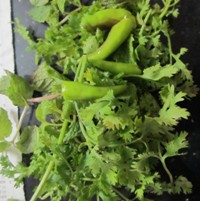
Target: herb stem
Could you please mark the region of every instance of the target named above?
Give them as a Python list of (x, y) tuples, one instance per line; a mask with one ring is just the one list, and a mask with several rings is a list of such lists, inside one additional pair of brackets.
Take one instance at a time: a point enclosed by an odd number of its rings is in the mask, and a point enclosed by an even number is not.
[(170, 36), (168, 32), (167, 34), (168, 45), (169, 51), (169, 56), (171, 66), (172, 64), (172, 59), (173, 57), (172, 54), (173, 56), (172, 47)]
[(61, 20), (58, 24), (58, 26), (60, 26), (64, 24), (66, 22), (67, 22), (71, 14), (80, 10), (81, 8), (81, 6), (72, 11)]
[(79, 120), (79, 125), (82, 133), (85, 139), (88, 146), (89, 148), (90, 146), (89, 142), (93, 144), (96, 144), (94, 140), (89, 136), (88, 136), (83, 124), (80, 118), (78, 105), (77, 102), (74, 102), (75, 108), (77, 112)]
[(85, 55), (83, 55), (80, 59), (78, 67), (76, 73), (74, 80), (75, 81), (82, 82), (83, 78), (83, 76), (85, 69), (87, 61), (87, 56)]
[(57, 144), (59, 145), (62, 144), (65, 134), (68, 123), (68, 120), (65, 120), (63, 123), (60, 133)]
[(171, 184), (172, 182), (173, 184), (173, 177), (166, 164), (165, 160), (166, 159), (162, 157), (161, 160), (162, 165), (169, 178)]
[[(38, 197), (43, 187), (51, 172), (55, 164), (55, 159), (56, 155), (54, 153), (53, 158), (48, 165), (48, 166), (42, 178), (42, 179), (39, 184), (30, 201), (35, 201)], [(60, 133), (57, 144), (60, 145), (62, 142), (64, 138), (65, 133), (68, 122), (68, 120), (65, 120), (63, 123)]]
[(167, 0), (167, 3), (163, 1), (164, 7), (162, 12), (159, 17), (161, 19), (165, 16), (170, 6), (171, 2), (171, 0)]
[(51, 172), (55, 163), (55, 161), (53, 160), (51, 161), (50, 162), (46, 170), (44, 175), (43, 175), (42, 179), (39, 184), (39, 185), (33, 195), (30, 201), (34, 201), (38, 198), (39, 194), (43, 187)]
[(151, 9), (150, 9), (147, 14), (144, 20), (144, 22), (140, 30), (139, 35), (141, 36), (143, 33), (145, 27), (149, 18), (152, 11)]
[(86, 67), (87, 59), (86, 55), (85, 54), (82, 58), (81, 64), (80, 75), (79, 73), (77, 80), (78, 78), (78, 82), (81, 82), (83, 79), (83, 75)]
[(29, 106), (25, 106), (23, 110), (18, 123), (16, 132), (11, 142), (12, 143), (14, 143), (19, 134), (23, 121), (27, 112), (29, 108)]
[(56, 98), (60, 96), (60, 94), (56, 93), (58, 94), (52, 94), (45, 96), (33, 98), (27, 100), (28, 102), (33, 103), (37, 103), (47, 100), (51, 100)]
[(121, 197), (123, 201), (131, 201), (129, 199), (118, 190), (114, 188), (113, 187), (113, 191)]

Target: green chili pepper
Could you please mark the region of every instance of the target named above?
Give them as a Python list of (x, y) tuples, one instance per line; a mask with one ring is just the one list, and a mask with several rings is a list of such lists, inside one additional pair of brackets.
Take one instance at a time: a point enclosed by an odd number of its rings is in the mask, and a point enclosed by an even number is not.
[(123, 19), (126, 18), (132, 17), (132, 14), (128, 11), (127, 10), (118, 8), (119, 9), (113, 8), (108, 8), (110, 9), (106, 9), (99, 11), (92, 15), (88, 15), (83, 18), (81, 22), (81, 26), (89, 31), (91, 31), (97, 28), (102, 28), (111, 27)]
[(81, 26), (85, 27), (86, 29), (90, 30), (93, 28), (100, 27), (98, 28), (104, 27), (108, 27), (112, 26), (112, 27), (104, 43), (94, 52), (88, 55), (88, 59), (89, 61), (98, 60), (102, 60), (106, 58), (110, 55), (125, 41), (132, 31), (136, 26), (136, 24), (135, 17), (128, 11), (124, 9), (106, 9), (98, 12), (93, 15), (86, 16), (83, 20), (81, 24)]
[(116, 62), (101, 60), (94, 60), (96, 61), (92, 61), (91, 64), (100, 69), (103, 70), (116, 74), (123, 73), (125, 75), (137, 74), (138, 75), (142, 73), (141, 69), (137, 66), (137, 64), (124, 63), (120, 62)]
[(62, 95), (65, 100), (88, 100), (97, 99), (102, 97), (107, 94), (108, 91), (111, 90), (113, 91), (114, 95), (118, 95), (127, 89), (127, 85), (106, 86), (93, 86), (91, 85), (78, 82), (70, 81), (63, 81), (62, 84)]
[(135, 26), (135, 21), (134, 17), (130, 17), (132, 18), (126, 18), (122, 20), (113, 26), (110, 31), (106, 39), (102, 45), (95, 51), (87, 56), (89, 61), (96, 60), (102, 60), (106, 58), (111, 55), (114, 51), (116, 51), (119, 47), (127, 38), (128, 37)]

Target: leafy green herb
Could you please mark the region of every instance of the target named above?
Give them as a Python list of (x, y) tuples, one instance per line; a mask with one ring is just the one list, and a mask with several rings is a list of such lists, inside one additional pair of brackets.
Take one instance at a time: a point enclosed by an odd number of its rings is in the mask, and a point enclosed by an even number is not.
[(0, 135), (0, 141), (7, 137), (11, 134), (12, 128), (12, 126), (10, 120), (9, 120), (7, 112), (2, 108), (0, 108), (0, 126), (1, 130)]
[(10, 73), (12, 72), (6, 71), (7, 75), (4, 76), (0, 78), (1, 85), (0, 88), (0, 93), (5, 95), (9, 97), (15, 105), (20, 106), (24, 106), (27, 104), (26, 101), (28, 98), (32, 97), (33, 91), (33, 90), (27, 81), (21, 77), (17, 75)]
[[(179, 12), (177, 8), (178, 0), (166, 0), (156, 3), (150, 0), (123, 1), (119, 0), (97, 0), (88, 6), (84, 5), (78, 0), (66, 1), (62, 0), (36, 1), (31, 0), (33, 7), (29, 13), (34, 20), (45, 23), (49, 25), (45, 31), (44, 38), (39, 38), (35, 41), (29, 31), (17, 21), (16, 29), (28, 43), (30, 48), (36, 52), (36, 63), (38, 67), (33, 73), (31, 83), (16, 75), (9, 73), (1, 79), (0, 93), (7, 95), (17, 106), (25, 106), (18, 128), (20, 128), (29, 103), (37, 106), (35, 114), (38, 121), (37, 125), (28, 125), (23, 129), (18, 142), (14, 140), (8, 143), (5, 139), (11, 133), (11, 126), (4, 109), (0, 110), (0, 124), (3, 129), (0, 135), (0, 151), (5, 152), (11, 145), (16, 147), (24, 154), (32, 153), (30, 164), (26, 165), (21, 163), (14, 167), (6, 155), (1, 157), (0, 162), (2, 168), (1, 173), (9, 177), (14, 177), (17, 185), (31, 175), (40, 181), (39, 185), (35, 189), (31, 201), (35, 201), (38, 198), (45, 199), (49, 197), (51, 201), (56, 201), (66, 198), (71, 201), (83, 201), (95, 199), (98, 201), (117, 200), (151, 200), (148, 194), (162, 195), (166, 192), (170, 194), (192, 193), (192, 184), (186, 177), (172, 173), (173, 168), (167, 164), (169, 158), (186, 154), (188, 147), (187, 136), (190, 134), (185, 131), (177, 131), (176, 127), (182, 119), (188, 119), (190, 114), (187, 108), (183, 108), (180, 103), (189, 97), (194, 97), (198, 90), (193, 81), (192, 73), (182, 61), (181, 56), (186, 53), (186, 49), (182, 47), (176, 55), (173, 51), (173, 45), (170, 38), (173, 33), (167, 17), (177, 17)], [(125, 77), (122, 72), (116, 75), (106, 71), (101, 71), (87, 61), (86, 55), (96, 50), (105, 40), (110, 30), (98, 28), (90, 33), (81, 27), (81, 21), (87, 14), (91, 15), (100, 10), (113, 7), (127, 9), (136, 17), (137, 25), (128, 38), (107, 60), (115, 62), (134, 63), (142, 70), (142, 74)], [(105, 96), (95, 100), (82, 101), (64, 100), (61, 96), (61, 84), (63, 80), (72, 80), (92, 85), (101, 86), (127, 84), (127, 90), (118, 96), (114, 96), (113, 91), (109, 91)], [(32, 97), (33, 90), (42, 93), (43, 97)], [(168, 177), (166, 181), (160, 171), (160, 165)]]

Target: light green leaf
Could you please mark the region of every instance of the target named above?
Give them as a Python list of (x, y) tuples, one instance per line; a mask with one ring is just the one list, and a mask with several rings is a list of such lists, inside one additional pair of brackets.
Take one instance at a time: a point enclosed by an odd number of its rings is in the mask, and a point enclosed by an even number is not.
[(4, 152), (5, 151), (9, 148), (10, 144), (9, 142), (5, 141), (1, 141), (0, 144), (0, 152)]
[(190, 114), (185, 108), (181, 108), (181, 107), (177, 105), (177, 103), (183, 101), (186, 94), (182, 92), (175, 93), (175, 87), (172, 85), (168, 85), (164, 87), (163, 87), (160, 93), (160, 95), (164, 104), (163, 105), (163, 106), (159, 112), (159, 117), (157, 118), (155, 118), (159, 123), (167, 125), (177, 125), (178, 121), (182, 118), (187, 119)]
[(174, 193), (178, 193), (183, 192), (184, 194), (188, 194), (192, 193), (192, 188), (193, 186), (191, 182), (189, 181), (188, 180), (188, 179), (183, 176), (180, 176), (176, 179), (174, 189)]
[(163, 156), (166, 157), (171, 157), (177, 155), (178, 155), (180, 150), (188, 147), (188, 142), (186, 138), (187, 134), (186, 132), (182, 132), (178, 135), (176, 135), (175, 134), (174, 139), (173, 139), (168, 143), (165, 145), (166, 151), (165, 155)]
[(0, 108), (0, 140), (3, 140), (11, 134), (12, 130), (12, 125), (8, 117), (8, 115), (6, 111), (2, 108)]
[(43, 6), (33, 7), (29, 12), (30, 17), (34, 20), (38, 22), (41, 22), (42, 23), (46, 21), (50, 15), (51, 11), (51, 6), (47, 5), (45, 5)]
[(1, 82), (0, 89), (0, 93), (5, 95), (9, 97), (13, 103), (15, 105), (20, 106), (24, 106), (27, 104), (26, 101), (27, 99), (32, 97), (33, 91), (33, 89), (32, 89), (27, 81), (21, 77), (12, 73), (8, 71), (6, 71), (7, 75), (0, 78), (0, 84)]
[(48, 3), (50, 1), (48, 0), (30, 0), (30, 3), (34, 6), (42, 6)]
[[(65, 79), (67, 78), (65, 78), (54, 69), (50, 66), (48, 65), (44, 62), (42, 62), (37, 69), (33, 74), (32, 79), (32, 85), (35, 90), (42, 92), (51, 92), (56, 88), (54, 87), (59, 86), (59, 81)], [(58, 91), (56, 92), (59, 92), (59, 88)]]
[(160, 64), (157, 64), (157, 65), (147, 68), (143, 71), (143, 75), (141, 77), (145, 79), (148, 79), (156, 81), (166, 77), (170, 78), (171, 77), (178, 72), (179, 69), (174, 67), (173, 65), (167, 65), (162, 67)]
[(42, 101), (39, 105), (36, 110), (36, 117), (39, 121), (43, 122), (47, 122), (48, 120), (47, 116), (50, 115), (54, 115), (55, 118), (57, 114), (58, 115), (60, 116), (60, 112), (62, 112), (58, 109), (56, 100), (44, 100), (46, 101)]
[(35, 146), (37, 142), (38, 128), (35, 126), (29, 126), (25, 128), (22, 133), (18, 142), (17, 143), (17, 147), (22, 153), (27, 154), (32, 153), (34, 150)]
[(59, 9), (61, 12), (62, 13), (64, 13), (66, 4), (67, 4), (67, 1), (65, 0), (57, 0), (57, 4)]

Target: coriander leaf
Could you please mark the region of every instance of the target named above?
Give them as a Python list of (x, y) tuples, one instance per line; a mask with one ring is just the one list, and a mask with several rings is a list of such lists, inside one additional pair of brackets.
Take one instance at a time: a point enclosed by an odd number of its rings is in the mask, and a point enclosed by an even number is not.
[(27, 104), (26, 101), (27, 99), (32, 97), (33, 91), (33, 90), (27, 81), (21, 77), (12, 73), (8, 71), (6, 71), (6, 73), (7, 75), (0, 78), (1, 85), (0, 86), (0, 93), (5, 95), (9, 97), (10, 98), (14, 105), (20, 106), (24, 106)]
[(178, 135), (177, 133), (174, 137), (174, 138), (165, 145), (166, 153), (164, 155), (165, 159), (167, 157), (170, 157), (178, 155), (180, 150), (188, 147), (188, 142), (186, 138), (187, 134), (186, 132), (182, 132)]
[(42, 6), (37, 6), (32, 8), (29, 12), (30, 17), (34, 20), (38, 22), (42, 22), (42, 23), (46, 21), (48, 19), (51, 12), (51, 8), (52, 9), (50, 5), (44, 5)]
[(167, 65), (162, 67), (160, 64), (157, 64), (157, 65), (147, 68), (143, 71), (143, 75), (141, 77), (145, 79), (148, 79), (156, 81), (166, 77), (170, 78), (171, 77), (178, 72), (178, 69), (176, 68), (172, 65)]
[[(10, 121), (7, 113), (6, 110), (5, 110), (2, 108), (0, 108), (0, 141), (3, 140), (11, 134), (12, 130), (12, 126), (11, 121)], [(1, 145), (1, 146), (5, 146), (5, 143)]]
[(182, 92), (175, 93), (175, 87), (172, 85), (168, 85), (164, 87), (163, 87), (160, 93), (163, 103), (164, 103), (163, 106), (159, 112), (159, 116), (160, 115), (158, 118), (154, 118), (160, 123), (162, 123), (170, 126), (171, 125), (177, 125), (178, 121), (182, 118), (187, 119), (189, 115), (189, 113), (185, 108), (181, 108), (181, 107), (177, 105), (177, 103), (183, 101), (186, 94)]
[(34, 151), (36, 143), (37, 143), (38, 128), (35, 126), (29, 126), (25, 128), (20, 136), (20, 138), (16, 145), (17, 147), (22, 153), (27, 154), (32, 153)]
[(16, 19), (15, 22), (15, 31), (20, 34), (23, 38), (28, 44), (29, 45), (28, 49), (32, 49), (31, 50), (35, 48), (36, 43), (34, 42), (33, 37), (30, 31), (26, 30), (28, 29), (20, 23), (19, 19)]
[(189, 181), (188, 180), (188, 179), (183, 176), (179, 176), (174, 183), (174, 187), (173, 190), (174, 188), (174, 193), (179, 193), (183, 192), (185, 194), (190, 194), (192, 192), (192, 188), (193, 186), (191, 182)]

